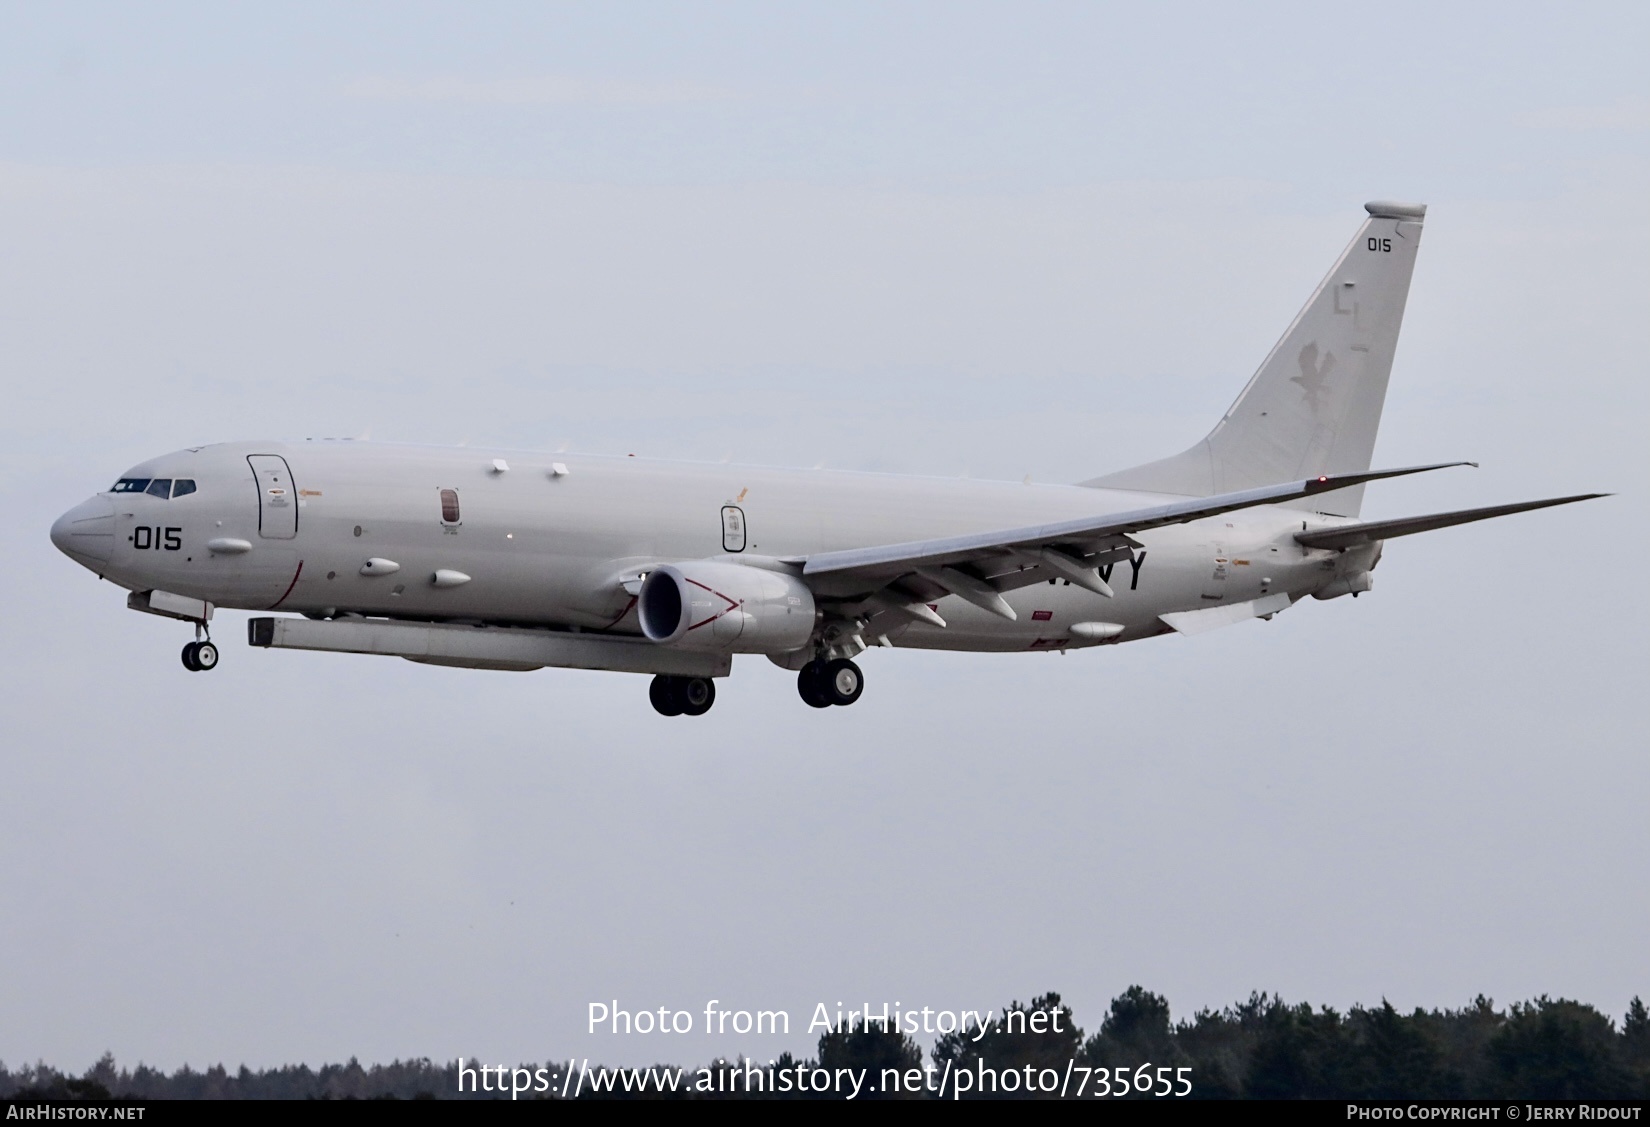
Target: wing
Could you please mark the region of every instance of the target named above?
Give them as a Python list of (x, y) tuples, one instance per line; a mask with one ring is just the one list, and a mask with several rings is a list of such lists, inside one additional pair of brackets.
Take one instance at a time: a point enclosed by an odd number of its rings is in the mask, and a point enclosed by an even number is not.
[(1610, 494), (1590, 493), (1556, 498), (1441, 513), (1409, 518), (1344, 525), (1296, 534), (1295, 539), (1304, 546), (1312, 548), (1343, 549), (1363, 544), (1505, 515), (1602, 497)]
[(1391, 470), (1324, 475), (1312, 479), (1207, 497), (1191, 498), (1159, 506), (1047, 524), (817, 554), (799, 560), (806, 580), (823, 597), (877, 604), (941, 626), (945, 623), (927, 604), (949, 593), (1011, 620), (1016, 616), (1000, 594), (1057, 575), (1108, 597), (1112, 593), (1094, 569), (1129, 557), (1140, 545), (1131, 534), (1250, 507), (1282, 502), (1367, 482), (1471, 463), (1455, 462)]

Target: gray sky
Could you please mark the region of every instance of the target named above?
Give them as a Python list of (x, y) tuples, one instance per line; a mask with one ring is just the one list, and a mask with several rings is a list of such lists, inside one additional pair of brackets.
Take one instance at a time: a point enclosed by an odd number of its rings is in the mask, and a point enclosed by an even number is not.
[[(1, 659), (1, 1060), (83, 1068), (107, 1048), (126, 1064), (582, 1056), (629, 1063), (805, 1049), (813, 1003), (873, 999), (962, 1010), (1058, 988), (1092, 1031), (1108, 999), (1135, 981), (1169, 995), (1178, 1017), (1264, 989), (1325, 1004), (1449, 1005), (1562, 993), (1620, 1013), (1647, 975), (1650, 765), (1641, 703), (1650, 662), (1645, 598), (1650, 250), (1650, 16), (1641, 4), (1388, 6), (1378, 21), (1356, 8), (1096, 5), (495, 6), (1, 8), (0, 22), (0, 471), (16, 512), (0, 529), (14, 584)], [(180, 669), (183, 626), (136, 614), (48, 543), (51, 519), (146, 456), (217, 439), (328, 434), (1066, 482), (1181, 449), (1211, 426), (1352, 234), (1367, 198), (1424, 199), (1430, 211), (1376, 462), (1480, 459), (1484, 467), (1371, 486), (1364, 512), (1375, 518), (1598, 489), (1616, 498), (1393, 542), (1369, 597), (1300, 607), (1270, 623), (1068, 657), (872, 653), (860, 704), (818, 714), (764, 658), (742, 658), (707, 718), (672, 722), (652, 714), (641, 677), (577, 672), (497, 674), (243, 647), (239, 614), (219, 620), (226, 659), (210, 678)], [(587, 1002), (700, 1010), (707, 1000), (792, 1012), (791, 1038), (595, 1038), (582, 1032)]]

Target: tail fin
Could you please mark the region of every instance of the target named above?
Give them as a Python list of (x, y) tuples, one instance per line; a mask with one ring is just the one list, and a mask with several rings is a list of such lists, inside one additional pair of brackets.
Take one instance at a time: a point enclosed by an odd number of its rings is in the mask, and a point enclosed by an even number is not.
[[(1207, 496), (1333, 473), (1369, 470), (1426, 207), (1382, 201), (1365, 204), (1368, 219), (1227, 413), (1205, 439), (1179, 455), (1083, 482), (1085, 486)], [(1359, 515), (1363, 485), (1293, 501), (1294, 506), (1349, 516)]]

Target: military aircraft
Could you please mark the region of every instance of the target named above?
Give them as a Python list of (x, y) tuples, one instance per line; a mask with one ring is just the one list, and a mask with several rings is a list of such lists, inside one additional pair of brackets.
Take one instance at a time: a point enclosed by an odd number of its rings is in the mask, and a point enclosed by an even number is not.
[(414, 447), (344, 440), (254, 441), (192, 447), (144, 462), (62, 516), (50, 530), (53, 543), (78, 563), (129, 591), (129, 608), (195, 624), (181, 664), (205, 672), (220, 662), (209, 628), (216, 608), (289, 613), (249, 619), (251, 646), (392, 655), (428, 664), (502, 670), (568, 667), (652, 674), (650, 702), (663, 715), (705, 714), (735, 654), (761, 654), (797, 674), (800, 697), (813, 708), (852, 705), (865, 687), (856, 658), (869, 647), (1036, 652), (1110, 646), (1173, 632), (1191, 634), (1279, 613), (1309, 595), (1318, 600), (1368, 592), (1386, 539), (1604, 495), (1584, 494), (1383, 521), (1358, 520), (1365, 483), (1469, 462), (1371, 470), (1372, 455), (1426, 206), (1374, 201), (1356, 235), (1224, 417), (1202, 441), (1176, 456), (1067, 486), (655, 461), (641, 458)]

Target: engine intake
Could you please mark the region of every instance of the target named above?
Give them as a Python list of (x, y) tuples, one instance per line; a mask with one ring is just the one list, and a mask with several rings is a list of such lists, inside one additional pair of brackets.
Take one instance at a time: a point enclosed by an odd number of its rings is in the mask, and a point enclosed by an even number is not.
[(638, 614), (643, 633), (652, 642), (684, 649), (719, 652), (786, 653), (807, 645), (815, 626), (815, 603), (808, 587), (792, 576), (734, 563), (693, 561), (658, 567), (647, 576), (638, 595)]

